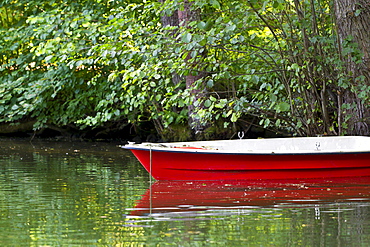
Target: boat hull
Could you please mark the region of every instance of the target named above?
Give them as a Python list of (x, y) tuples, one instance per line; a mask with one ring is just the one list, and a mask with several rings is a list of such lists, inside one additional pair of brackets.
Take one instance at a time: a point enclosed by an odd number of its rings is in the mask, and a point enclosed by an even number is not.
[(370, 176), (370, 153), (334, 153), (290, 154), (261, 154), (223, 153), (187, 152), (186, 150), (169, 152), (165, 151), (138, 149), (130, 149), (133, 153), (149, 173), (157, 180), (223, 180), (268, 179), (292, 179), (315, 178), (355, 177)]

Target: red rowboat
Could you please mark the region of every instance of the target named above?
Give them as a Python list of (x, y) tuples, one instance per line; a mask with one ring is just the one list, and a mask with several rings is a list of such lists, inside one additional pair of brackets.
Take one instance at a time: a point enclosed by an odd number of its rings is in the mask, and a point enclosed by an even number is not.
[(188, 142), (128, 144), (122, 148), (130, 149), (147, 171), (157, 180), (234, 180), (257, 179), (290, 179), (313, 178), (350, 177), (370, 176), (370, 137), (345, 136), (347, 137), (310, 137), (288, 138), (228, 140)]

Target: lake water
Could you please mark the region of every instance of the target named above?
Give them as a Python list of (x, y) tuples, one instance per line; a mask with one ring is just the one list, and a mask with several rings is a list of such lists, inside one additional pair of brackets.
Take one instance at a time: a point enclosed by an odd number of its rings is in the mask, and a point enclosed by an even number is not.
[(233, 182), (229, 181), (217, 182), (180, 182), (152, 181), (147, 173), (129, 151), (120, 149), (116, 144), (101, 143), (18, 141), (2, 139), (0, 145), (0, 246), (285, 246), (370, 246), (370, 178), (344, 179), (332, 181), (265, 181)]

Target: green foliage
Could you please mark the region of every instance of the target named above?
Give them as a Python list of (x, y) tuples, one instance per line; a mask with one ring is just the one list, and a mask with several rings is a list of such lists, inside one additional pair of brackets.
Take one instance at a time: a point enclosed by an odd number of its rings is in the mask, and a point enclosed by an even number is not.
[[(343, 90), (353, 90), (367, 103), (369, 99), (366, 78), (356, 78), (356, 84), (346, 71), (343, 56), (348, 56), (361, 62), (362, 55), (350, 39), (342, 45), (343, 54), (339, 54), (329, 1), (293, 1), (278, 0), (252, 1), (194, 1), (191, 6), (194, 14), (199, 12), (199, 19), (178, 26), (162, 25), (162, 19), (185, 9), (181, 1), (132, 1), (128, 0), (106, 1), (93, 0), (75, 1), (45, 1), (3, 1), (0, 7), (0, 122), (16, 122), (26, 118), (36, 119), (35, 129), (42, 128), (47, 125), (70, 126), (77, 128), (100, 127), (109, 122), (130, 122), (134, 124), (150, 121), (154, 123), (158, 133), (169, 139), (187, 139), (179, 136), (178, 125), (187, 128), (189, 117), (189, 107), (195, 107), (196, 115), (191, 118), (197, 119), (206, 127), (216, 122), (226, 128), (239, 124), (246, 129), (245, 122), (277, 131), (281, 130), (300, 135), (333, 134), (343, 134), (338, 130), (344, 128), (346, 119), (341, 119), (343, 107), (337, 98)], [(192, 89), (186, 86), (185, 78), (197, 74), (203, 74)], [(201, 97), (196, 97), (193, 92), (198, 92)]]
[(97, 126), (104, 122), (121, 118), (119, 110), (120, 105), (118, 101), (121, 82), (115, 81), (107, 83), (107, 76), (112, 69), (110, 65), (104, 64), (90, 53), (93, 47), (103, 45), (105, 37), (101, 35), (100, 29), (105, 27), (110, 22), (107, 14), (111, 8), (123, 3), (94, 1), (81, 1), (77, 2), (53, 1), (44, 5), (31, 6), (26, 3), (19, 1), (7, 4), (2, 8), (8, 11), (13, 6), (23, 6), (26, 10), (18, 15), (24, 20), (21, 26), (14, 25), (7, 30), (0, 31), (3, 46), (1, 50), (2, 55), (0, 75), (0, 98), (2, 106), (0, 108), (0, 121), (12, 122), (27, 117), (37, 118), (36, 129), (41, 128), (48, 124), (63, 126), (70, 124), (76, 124), (94, 114), (100, 116), (88, 123)]
[[(279, 128), (297, 135), (344, 134), (347, 118), (343, 118), (340, 99), (342, 91), (349, 90), (359, 95), (365, 102), (369, 102), (366, 78), (360, 77), (353, 79), (346, 69), (345, 61), (342, 57), (347, 56), (361, 64), (362, 55), (356, 45), (350, 39), (341, 46), (343, 53), (339, 53), (339, 47), (333, 27), (332, 13), (330, 11), (330, 1), (268, 1), (258, 2), (228, 1), (222, 3), (222, 11), (209, 12), (196, 27), (200, 29), (195, 31), (208, 38), (205, 47), (207, 54), (205, 61), (208, 75), (206, 79), (208, 94), (198, 105), (204, 104), (205, 108), (199, 108), (199, 116), (203, 119), (203, 123), (213, 122), (220, 118), (225, 119), (225, 126), (249, 116), (254, 116), (261, 121), (257, 123), (266, 128)], [(211, 28), (205, 28), (206, 23), (212, 23)]]

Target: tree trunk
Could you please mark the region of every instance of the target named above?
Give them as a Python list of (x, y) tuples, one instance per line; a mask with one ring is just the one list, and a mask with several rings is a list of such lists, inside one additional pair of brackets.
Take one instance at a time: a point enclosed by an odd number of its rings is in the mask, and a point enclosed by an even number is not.
[[(204, 73), (198, 71), (196, 62), (190, 62), (191, 58), (191, 51), (189, 51), (185, 59), (188, 64), (188, 69), (189, 67), (190, 73), (185, 77), (186, 83), (186, 88), (191, 90), (194, 86), (196, 81), (204, 77)], [(199, 12), (191, 9), (192, 3), (187, 0), (184, 0), (184, 9), (178, 12), (178, 17), (180, 25), (187, 26), (191, 21), (195, 21), (200, 19)], [(199, 119), (195, 117), (194, 111), (196, 107), (194, 104), (189, 106), (189, 124), (191, 127), (196, 139), (203, 130), (204, 126)], [(191, 92), (194, 97), (195, 97), (195, 101), (200, 98), (204, 96), (204, 89), (193, 89)]]
[[(351, 86), (358, 90), (351, 90), (351, 87), (346, 90), (343, 94), (343, 103), (349, 104), (355, 106), (345, 112), (347, 114), (351, 114), (352, 117), (348, 123), (347, 134), (358, 135), (369, 135), (369, 127), (370, 123), (369, 119), (370, 115), (369, 111), (370, 105), (363, 102), (369, 102), (368, 95), (367, 98), (359, 98), (360, 88), (362, 87), (365, 91), (370, 85), (370, 4), (368, 0), (334, 0), (334, 8), (336, 19), (337, 30), (340, 49), (342, 50), (346, 40), (352, 39), (353, 44), (358, 44), (358, 48), (362, 54), (362, 60), (359, 64), (352, 52), (343, 58), (344, 62), (345, 60), (347, 72), (352, 77)], [(364, 79), (359, 86), (358, 78), (363, 77)]]
[[(179, 26), (179, 16), (178, 11), (173, 11), (175, 12), (171, 14), (173, 15), (169, 15), (163, 14), (161, 17), (161, 22), (163, 27), (171, 26), (172, 27), (177, 27)], [(181, 82), (181, 77), (176, 73), (172, 73), (172, 80), (175, 85), (176, 85)], [(173, 39), (175, 37), (178, 30), (178, 28), (176, 28), (170, 32), (170, 37), (171, 35)], [(165, 0), (159, 0), (159, 2), (164, 3)]]

